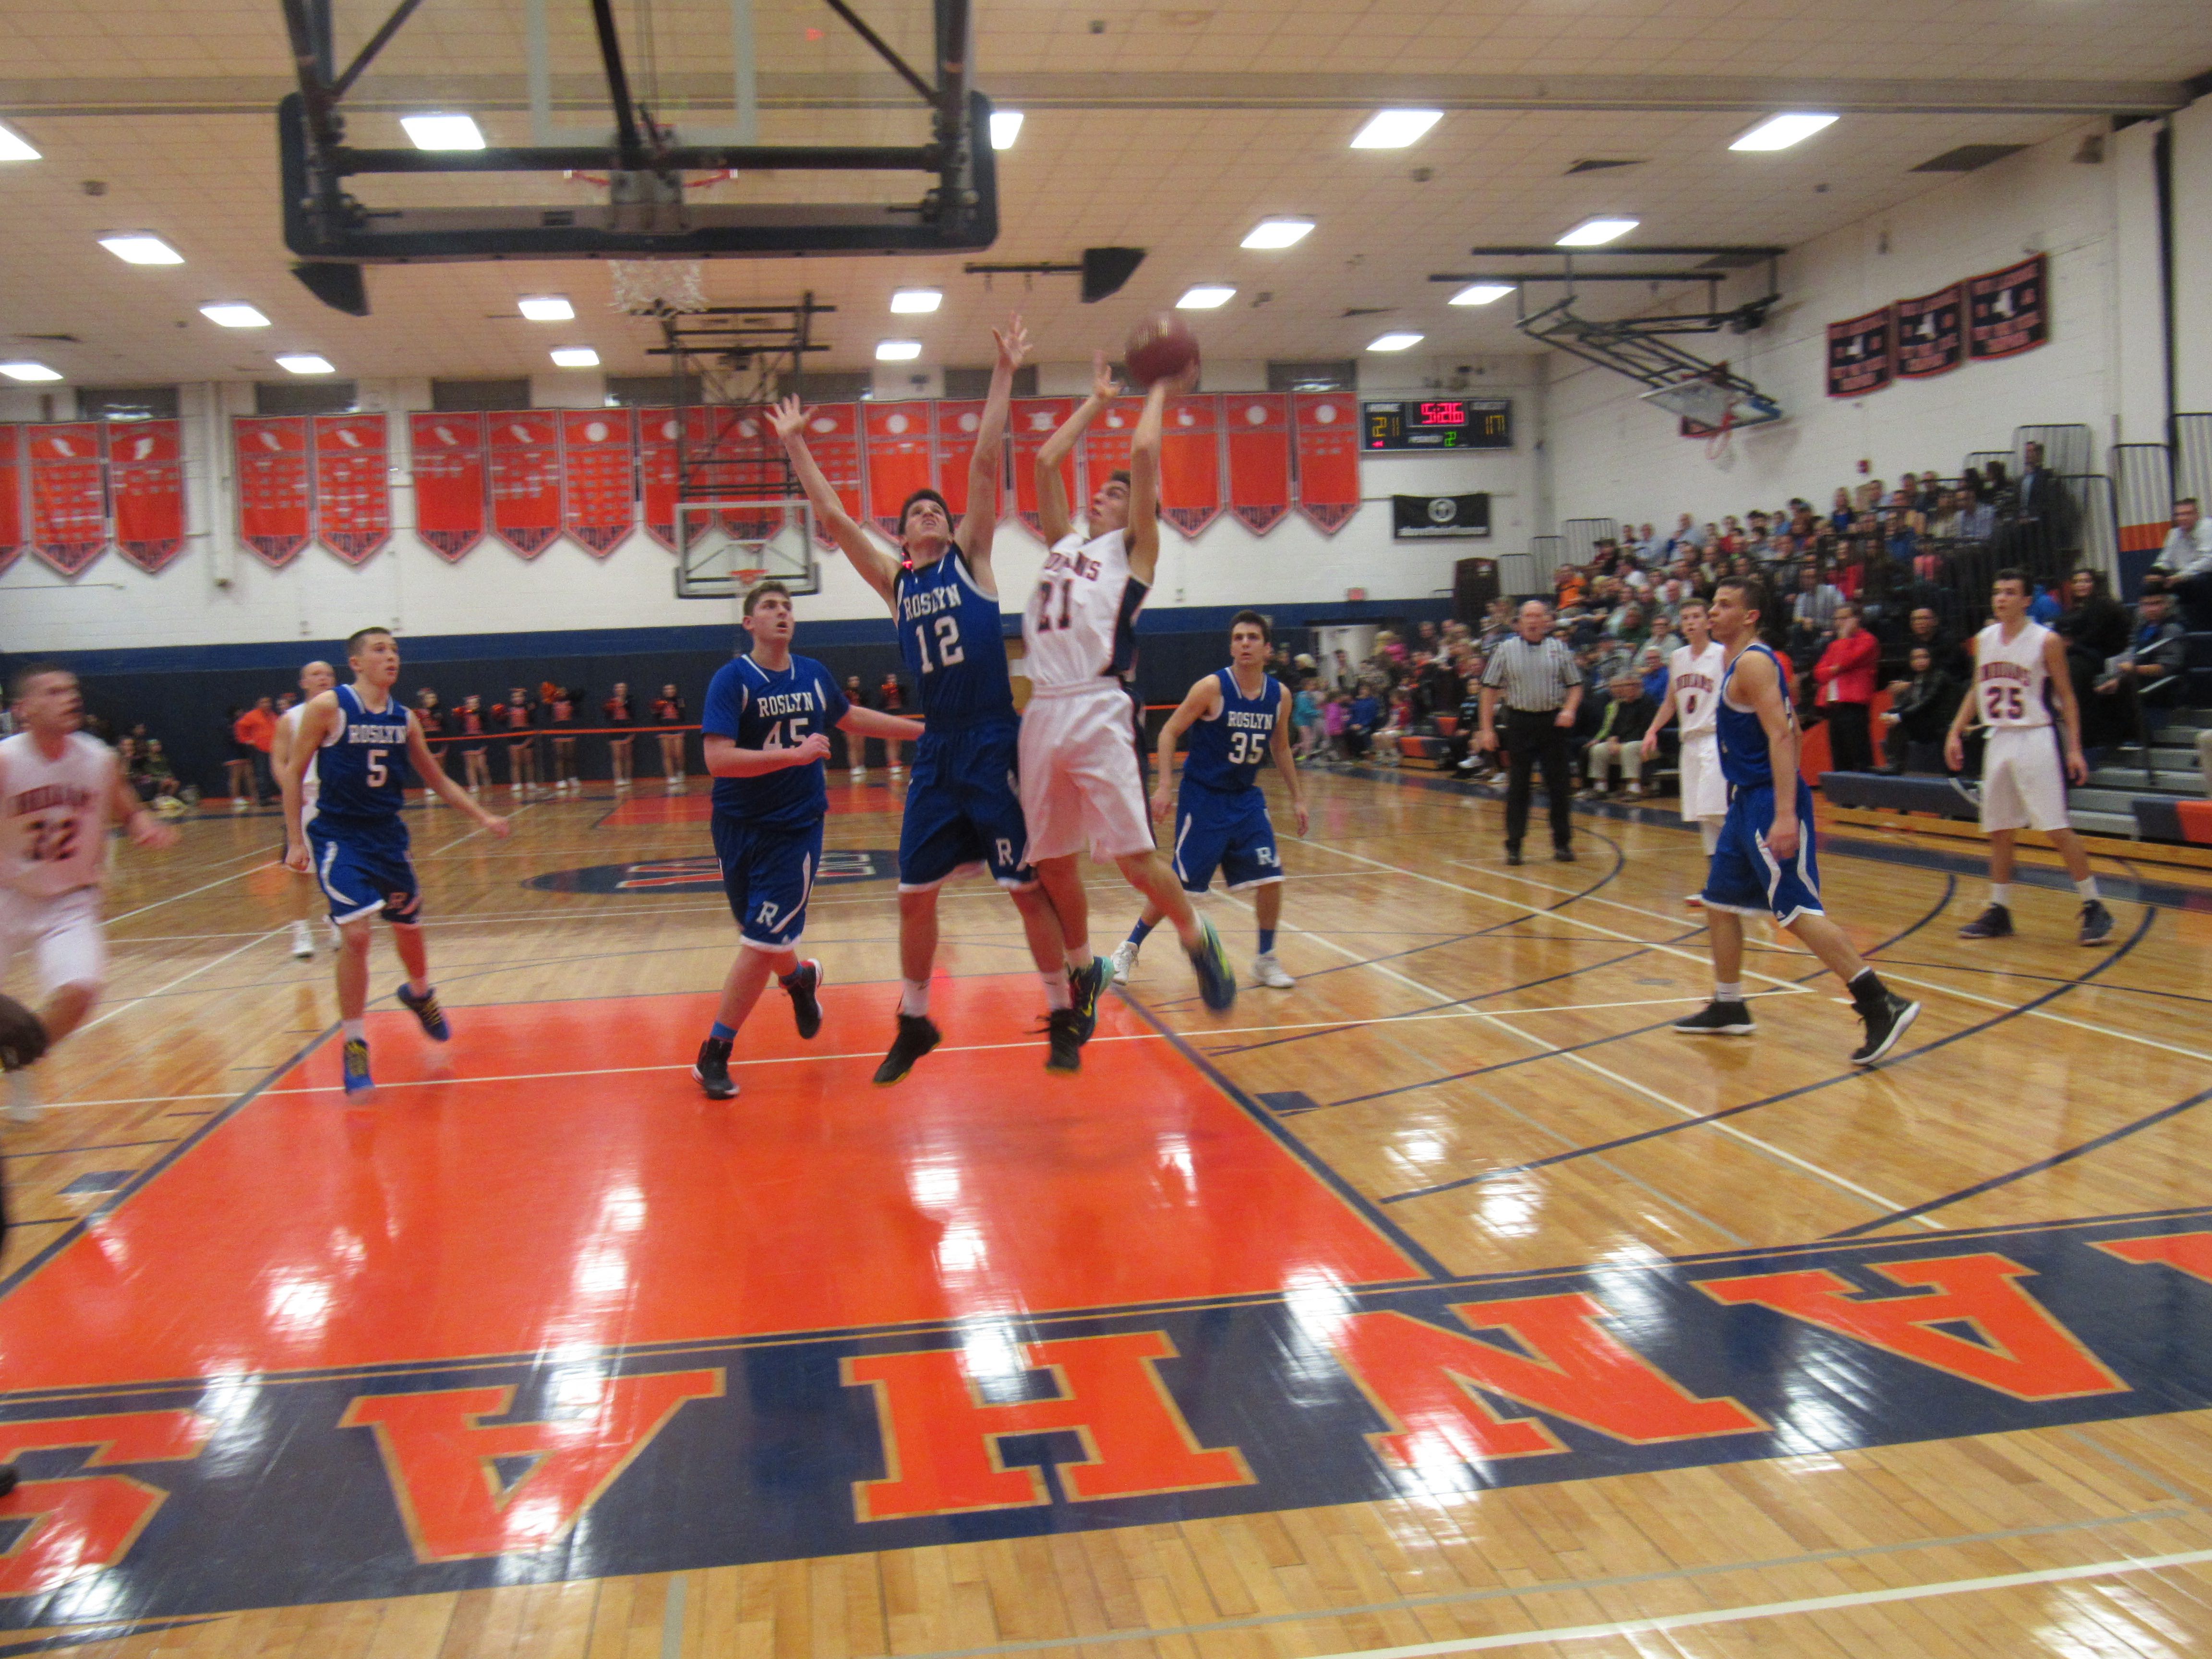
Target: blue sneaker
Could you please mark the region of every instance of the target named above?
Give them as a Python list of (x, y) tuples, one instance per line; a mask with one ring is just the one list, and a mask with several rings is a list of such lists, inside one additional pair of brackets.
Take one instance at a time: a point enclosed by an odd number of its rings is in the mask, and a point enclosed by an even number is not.
[(1113, 967), (1106, 957), (1095, 956), (1088, 968), (1080, 971), (1071, 970), (1068, 975), (1075, 1042), (1079, 1045), (1089, 1042), (1096, 1030), (1099, 997), (1114, 979)]
[(1201, 918), (1202, 941), (1199, 948), (1188, 953), (1200, 983), (1201, 997), (1206, 1007), (1213, 1012), (1225, 1012), (1234, 1006), (1237, 989), (1235, 972), (1225, 947), (1211, 922)]
[(404, 981), (395, 994), (401, 1005), (415, 1014), (426, 1035), (436, 1042), (444, 1042), (451, 1039), (451, 1028), (438, 1001), (434, 987), (418, 999), (412, 995)]
[(368, 1093), (374, 1086), (369, 1068), (369, 1049), (365, 1039), (349, 1039), (343, 1044), (343, 1085), (348, 1097)]

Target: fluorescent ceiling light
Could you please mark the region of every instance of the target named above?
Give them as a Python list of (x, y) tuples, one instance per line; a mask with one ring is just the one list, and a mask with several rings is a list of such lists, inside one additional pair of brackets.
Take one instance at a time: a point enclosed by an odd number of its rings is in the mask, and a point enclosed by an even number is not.
[(0, 373), (19, 381), (58, 381), (64, 378), (60, 373), (42, 363), (31, 361), (0, 362)]
[(989, 122), (991, 143), (994, 150), (1009, 150), (1015, 145), (1024, 121), (1024, 112), (1010, 110), (1000, 110), (993, 112)]
[(1789, 148), (1834, 123), (1839, 118), (1831, 113), (1781, 113), (1771, 117), (1738, 137), (1729, 147), (1733, 151), (1772, 151)]
[(1382, 110), (1370, 118), (1350, 142), (1352, 149), (1400, 149), (1412, 145), (1442, 118), (1440, 110)]
[(589, 346), (553, 349), (550, 355), (556, 366), (566, 368), (588, 368), (599, 366), (600, 360), (596, 349)]
[(1450, 297), (1449, 303), (1455, 306), (1480, 306), (1490, 304), (1512, 293), (1515, 285), (1492, 283), (1475, 283), (1460, 290)]
[(556, 295), (522, 296), (518, 301), (518, 309), (524, 319), (536, 322), (570, 321), (574, 316), (574, 306), (566, 296)]
[(875, 351), (876, 360), (881, 362), (899, 362), (916, 360), (921, 353), (921, 342), (909, 340), (882, 340), (878, 343)]
[(1194, 309), (1212, 309), (1223, 306), (1237, 294), (1237, 288), (1230, 285), (1201, 283), (1189, 288), (1176, 302), (1177, 308)]
[(1421, 333), (1394, 331), (1379, 337), (1370, 343), (1367, 349), (1371, 351), (1391, 352), (1403, 350), (1420, 343), (1425, 337)]
[(1311, 220), (1291, 218), (1273, 218), (1262, 221), (1243, 240), (1241, 246), (1247, 249), (1279, 249), (1289, 247), (1304, 238), (1316, 227)]
[(217, 302), (199, 307), (200, 313), (219, 325), (228, 328), (248, 328), (269, 326), (270, 319), (255, 307), (243, 302)]
[(466, 114), (432, 113), (401, 117), (401, 125), (416, 148), (424, 150), (479, 150), (487, 147), (482, 132), (472, 117)]
[(942, 291), (928, 289), (915, 289), (896, 290), (891, 297), (890, 308), (892, 313), (902, 314), (923, 314), (937, 312), (942, 301)]
[(320, 355), (311, 353), (295, 353), (277, 356), (276, 362), (289, 373), (303, 375), (333, 373), (333, 365)]
[(101, 246), (127, 263), (137, 264), (178, 264), (183, 263), (183, 258), (159, 237), (149, 233), (118, 233), (99, 238)]
[(1588, 219), (1559, 238), (1555, 246), (1569, 247), (1601, 246), (1610, 242), (1636, 228), (1640, 222), (1633, 218), (1600, 216)]
[(41, 154), (17, 134), (3, 125), (0, 125), (0, 161), (32, 161), (41, 159)]

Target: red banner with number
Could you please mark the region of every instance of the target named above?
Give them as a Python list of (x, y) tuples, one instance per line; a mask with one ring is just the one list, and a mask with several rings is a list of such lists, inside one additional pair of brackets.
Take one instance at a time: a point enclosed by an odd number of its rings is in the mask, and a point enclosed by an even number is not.
[[(1037, 507), (1036, 458), (1046, 441), (1077, 407), (1079, 400), (1070, 397), (1015, 399), (1011, 406), (1013, 513), (1034, 534), (1042, 535)], [(1061, 480), (1072, 512), (1078, 519), (1075, 459), (1073, 452), (1061, 463)]]
[(1288, 397), (1280, 393), (1229, 393), (1223, 396), (1230, 514), (1254, 535), (1264, 536), (1289, 515), (1291, 495), (1291, 455)]
[(306, 549), (311, 538), (308, 420), (304, 416), (240, 417), (233, 421), (240, 538), (249, 550), (271, 568), (284, 568)]
[(388, 418), (384, 413), (320, 415), (313, 418), (313, 490), (318, 541), (348, 563), (359, 567), (389, 544), (393, 531), (389, 476)]
[(979, 400), (939, 400), (932, 406), (934, 447), (935, 486), (947, 501), (956, 522), (967, 513), (971, 461), (981, 432), (985, 404)]
[(628, 409), (569, 412), (562, 417), (565, 495), (563, 521), (567, 533), (596, 557), (605, 558), (628, 537), (633, 526), (632, 414)]
[(516, 410), (489, 413), (485, 418), (489, 442), (489, 487), (492, 533), (525, 559), (533, 559), (560, 536), (562, 527), (560, 419), (557, 411)]
[(37, 557), (64, 575), (76, 576), (103, 554), (108, 543), (102, 427), (98, 422), (31, 426), (26, 428), (31, 468), (32, 549)]
[(1084, 463), (1080, 496), (1070, 495), (1071, 519), (1079, 529), (1084, 526), (1086, 502), (1108, 479), (1114, 470), (1128, 470), (1134, 429), (1143, 412), (1142, 398), (1119, 398), (1107, 405), (1093, 420), (1079, 447)]
[[(865, 521), (861, 445), (858, 406), (848, 404), (822, 405), (808, 411), (804, 435), (809, 448), (846, 513), (858, 521)], [(815, 540), (824, 549), (835, 546), (834, 540), (818, 522), (815, 526)]]
[(449, 562), (457, 562), (483, 540), (487, 525), (484, 418), (480, 413), (413, 413), (410, 423), (416, 537)]
[(185, 546), (180, 423), (172, 419), (111, 424), (108, 430), (110, 477), (113, 495), (115, 540), (120, 554), (147, 574), (156, 574), (179, 556)]
[(1219, 434), (1221, 400), (1216, 394), (1170, 397), (1164, 410), (1161, 462), (1161, 516), (1187, 538), (1194, 538), (1221, 514), (1223, 504)]
[(676, 507), (678, 477), (678, 416), (673, 408), (648, 408), (637, 410), (640, 486), (642, 499), (644, 527), (650, 537), (667, 550), (676, 548)]
[(1293, 393), (1299, 511), (1325, 533), (1334, 535), (1357, 511), (1359, 505), (1358, 404), (1351, 393)]
[(13, 425), (0, 426), (0, 574), (11, 568), (22, 552), (26, 541), (22, 506), (22, 476), (21, 428)]
[[(768, 408), (759, 405), (716, 405), (686, 410), (686, 436), (683, 467), (692, 498), (781, 501), (786, 493), (781, 442), (775, 435)], [(781, 524), (781, 509), (751, 510), (726, 507), (718, 514), (723, 531), (733, 537), (763, 538), (772, 536)]]
[(902, 506), (915, 490), (934, 487), (932, 447), (932, 409), (927, 401), (872, 403), (862, 405), (866, 455), (866, 471), (869, 513), (877, 526), (895, 540), (899, 532)]

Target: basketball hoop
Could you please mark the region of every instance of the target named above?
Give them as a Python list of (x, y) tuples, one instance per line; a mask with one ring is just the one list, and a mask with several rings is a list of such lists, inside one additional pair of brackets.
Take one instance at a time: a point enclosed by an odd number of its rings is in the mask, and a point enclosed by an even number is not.
[(613, 294), (611, 308), (632, 316), (657, 317), (704, 311), (708, 303), (703, 289), (703, 262), (696, 259), (610, 260)]
[(732, 573), (737, 595), (740, 600), (757, 585), (766, 578), (768, 573), (765, 568), (744, 568), (733, 569)]
[(1717, 460), (1728, 453), (1730, 444), (1732, 428), (1735, 422), (1736, 408), (1741, 399), (1731, 394), (1717, 428), (1711, 429), (1707, 438), (1705, 452), (1708, 460)]

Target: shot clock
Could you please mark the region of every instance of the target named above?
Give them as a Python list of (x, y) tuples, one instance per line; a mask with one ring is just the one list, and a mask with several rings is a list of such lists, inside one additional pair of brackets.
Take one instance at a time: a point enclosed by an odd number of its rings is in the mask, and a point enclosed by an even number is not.
[(1364, 448), (1369, 451), (1410, 451), (1439, 449), (1510, 449), (1512, 446), (1510, 398), (1443, 398), (1363, 403)]

